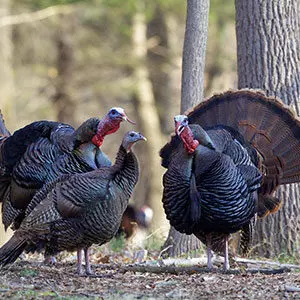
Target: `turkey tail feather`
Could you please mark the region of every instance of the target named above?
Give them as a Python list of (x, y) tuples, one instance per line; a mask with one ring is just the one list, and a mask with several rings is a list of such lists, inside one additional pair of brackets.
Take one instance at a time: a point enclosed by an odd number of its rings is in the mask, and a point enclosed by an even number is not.
[(19, 235), (14, 234), (10, 240), (0, 248), (0, 265), (4, 266), (10, 263), (13, 263), (21, 254), (25, 249), (27, 245), (26, 238), (25, 238)]
[(262, 163), (266, 170), (266, 184), (263, 184), (262, 189), (265, 189), (264, 193), (270, 194), (280, 184), (294, 183), (300, 181), (300, 121), (289, 108), (280, 101), (272, 97), (267, 97), (262, 91), (245, 89), (236, 91), (228, 91), (222, 94), (216, 95), (201, 103), (190, 111), (186, 113), (191, 124), (198, 124), (206, 130), (215, 127), (219, 125), (231, 127), (240, 134), (255, 148), (262, 158)]
[(264, 195), (260, 194), (258, 200), (257, 213), (259, 217), (264, 217), (270, 214), (270, 213), (274, 213), (278, 211), (282, 204), (282, 202), (280, 199), (270, 195)]
[(248, 255), (252, 245), (254, 232), (255, 220), (256, 219), (251, 219), (250, 223), (244, 225), (241, 231), (240, 242), (240, 251), (243, 256), (247, 256)]

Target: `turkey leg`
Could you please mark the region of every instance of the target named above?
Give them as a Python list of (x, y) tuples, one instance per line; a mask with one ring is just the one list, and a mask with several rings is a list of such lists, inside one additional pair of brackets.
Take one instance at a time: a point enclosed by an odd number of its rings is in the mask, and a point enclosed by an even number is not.
[(229, 260), (228, 251), (228, 240), (229, 236), (227, 234), (224, 240), (225, 244), (224, 255), (224, 271), (228, 271), (230, 268)]
[(213, 269), (212, 258), (213, 254), (212, 256), (211, 243), (211, 236), (209, 233), (207, 236), (207, 266), (209, 270)]
[(85, 262), (85, 266), (86, 274), (88, 275), (92, 275), (93, 273), (91, 269), (90, 261), (89, 259), (90, 251), (89, 247), (85, 248), (84, 247)]

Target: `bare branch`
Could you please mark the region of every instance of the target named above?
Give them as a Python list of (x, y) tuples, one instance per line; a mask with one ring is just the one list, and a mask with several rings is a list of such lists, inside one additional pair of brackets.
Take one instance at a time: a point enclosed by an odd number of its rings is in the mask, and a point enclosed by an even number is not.
[(46, 19), (56, 15), (63, 14), (69, 14), (73, 12), (74, 12), (77, 7), (78, 6), (72, 5), (55, 5), (57, 6), (52, 6), (47, 8), (32, 12), (20, 13), (22, 14), (6, 16), (0, 18), (0, 28), (13, 25), (17, 25), (26, 23), (30, 23)]
[(124, 272), (130, 271), (134, 272), (149, 273), (161, 274), (165, 273), (176, 274), (176, 275), (181, 274), (188, 274), (211, 273), (215, 273), (238, 274), (247, 273), (254, 274), (259, 273), (267, 275), (280, 274), (292, 271), (288, 268), (278, 268), (274, 269), (262, 268), (248, 268), (244, 270), (235, 269), (231, 269), (225, 272), (220, 269), (216, 269), (212, 271), (207, 268), (203, 267), (193, 266), (176, 266), (172, 265), (166, 266), (160, 266), (141, 264), (133, 264), (135, 265), (120, 266), (120, 270)]

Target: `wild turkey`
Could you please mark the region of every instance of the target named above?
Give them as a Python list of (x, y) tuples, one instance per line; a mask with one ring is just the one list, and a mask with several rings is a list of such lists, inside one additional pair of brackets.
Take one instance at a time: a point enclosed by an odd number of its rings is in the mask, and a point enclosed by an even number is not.
[[(17, 229), (24, 218), (24, 214), (27, 207), (36, 191), (41, 188), (44, 184), (51, 181), (64, 174), (84, 173), (104, 166), (110, 166), (111, 162), (108, 158), (99, 148), (102, 144), (105, 136), (118, 130), (120, 123), (124, 120), (130, 121), (122, 108), (112, 108), (105, 117), (101, 120), (97, 118), (91, 118), (85, 121), (75, 132), (73, 128), (69, 137), (63, 137), (67, 127), (58, 123), (57, 129), (51, 132), (49, 137), (42, 137), (31, 143), (26, 138), (27, 146), (25, 150), (15, 163), (12, 172), (9, 188), (6, 193), (2, 208), (2, 219), (5, 229), (13, 223), (12, 229)], [(3, 146), (4, 152), (8, 143), (12, 140), (12, 146), (17, 133), (22, 133), (26, 136), (32, 134), (27, 125), (26, 127), (18, 131), (4, 142)], [(70, 146), (67, 151), (61, 151), (64, 139)], [(9, 161), (8, 157), (4, 156), (4, 162)], [(41, 124), (49, 124), (46, 120)], [(11, 152), (16, 149), (11, 147)]]
[(300, 123), (289, 109), (276, 99), (265, 96), (262, 92), (249, 90), (227, 92), (213, 97), (203, 102), (184, 115), (175, 117), (176, 135), (172, 137), (170, 142), (161, 149), (162, 164), (167, 170), (163, 178), (164, 191), (163, 196), (163, 203), (166, 215), (170, 222), (178, 231), (188, 234), (194, 234), (207, 245), (208, 267), (211, 268), (211, 249), (218, 252), (224, 251), (225, 260), (224, 268), (229, 270), (228, 253), (228, 235), (242, 229), (244, 248), (248, 246), (250, 237), (253, 217), (257, 214), (261, 217), (274, 212), (280, 207), (280, 200), (274, 197), (273, 193), (280, 184), (299, 182), (300, 178)]
[(133, 205), (129, 204), (126, 209), (122, 217), (121, 224), (116, 236), (118, 237), (124, 234), (126, 239), (129, 239), (134, 233), (137, 227), (144, 228), (149, 228), (150, 225), (152, 220), (153, 215), (153, 211), (149, 206), (145, 205), (143, 206), (139, 209), (137, 208)]
[(139, 175), (138, 162), (135, 155), (131, 150), (133, 144), (140, 140), (146, 140), (140, 133), (129, 131), (124, 137), (116, 158), (115, 164), (110, 167), (106, 167), (82, 174), (66, 175), (48, 184), (36, 194), (26, 211), (26, 216), (20, 227), (13, 236), (0, 250), (0, 265), (5, 265), (14, 262), (24, 250), (33, 251), (44, 248), (48, 255), (54, 255), (59, 252), (65, 250), (71, 251), (78, 250), (78, 273), (82, 275), (82, 249), (84, 249), (87, 275), (91, 273), (89, 258), (89, 248), (93, 243), (103, 244), (109, 241), (116, 233), (120, 225), (121, 219), (137, 181)]

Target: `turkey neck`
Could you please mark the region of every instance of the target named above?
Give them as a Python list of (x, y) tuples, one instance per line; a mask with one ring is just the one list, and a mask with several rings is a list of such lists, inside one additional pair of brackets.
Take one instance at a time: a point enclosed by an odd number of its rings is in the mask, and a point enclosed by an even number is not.
[(81, 158), (93, 169), (97, 169), (96, 160), (96, 156), (97, 148), (94, 144), (90, 142), (91, 143), (85, 143), (79, 146), (78, 149), (74, 150), (74, 154), (75, 156), (79, 156)]
[(113, 181), (123, 192), (128, 198), (128, 201), (132, 193), (134, 187), (138, 181), (139, 171), (137, 159), (135, 155), (132, 151), (127, 152), (123, 146), (121, 145), (117, 154), (116, 160), (114, 166), (112, 167), (113, 171), (114, 177)]
[[(108, 178), (108, 190), (105, 192), (111, 197), (104, 206), (103, 201), (91, 209), (93, 210), (87, 219), (91, 219), (93, 222), (93, 226), (88, 226), (86, 229), (86, 235), (90, 237), (93, 244), (96, 242), (101, 244), (112, 238), (116, 233), (120, 225), (121, 218), (128, 204), (129, 199), (137, 182), (139, 173), (137, 160), (135, 156), (131, 151), (127, 153), (123, 146), (120, 146), (116, 159), (115, 164), (111, 167), (107, 169), (109, 173)], [(104, 171), (100, 169), (92, 172), (97, 183), (97, 173)], [(94, 215), (98, 216), (95, 219)], [(89, 220), (87, 224), (91, 223)], [(96, 241), (94, 240), (96, 236)]]

